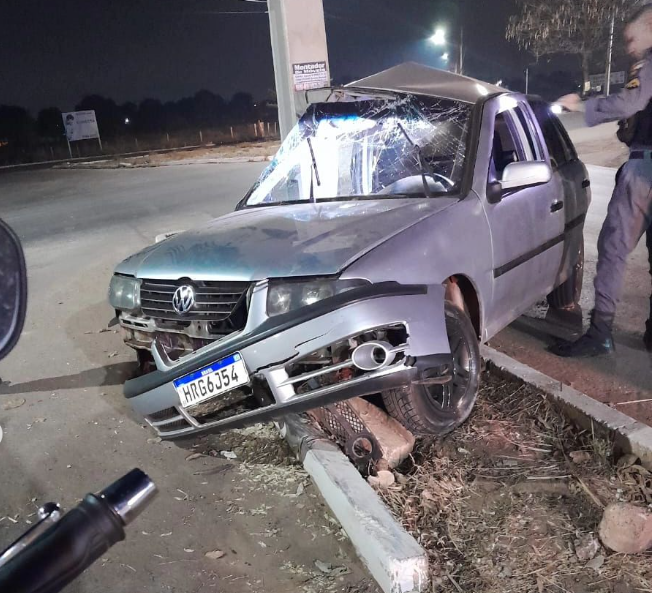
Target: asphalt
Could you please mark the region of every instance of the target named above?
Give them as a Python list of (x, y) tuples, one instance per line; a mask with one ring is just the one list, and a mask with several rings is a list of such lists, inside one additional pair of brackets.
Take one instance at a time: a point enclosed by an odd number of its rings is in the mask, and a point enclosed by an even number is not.
[[(148, 244), (161, 232), (188, 228), (232, 210), (261, 170), (264, 164), (235, 164), (116, 170), (44, 170), (0, 175), (0, 216), (13, 226), (24, 243), (29, 274), (29, 303), (25, 331), (15, 351), (0, 364), (0, 425), (4, 430), (0, 446), (0, 548), (32, 524), (38, 505), (52, 499), (69, 508), (88, 491), (96, 491), (136, 466), (149, 473), (160, 488), (158, 499), (129, 529), (127, 540), (110, 551), (66, 591), (77, 593), (105, 590), (117, 593), (191, 593), (208, 591), (281, 593), (287, 591), (376, 591), (374, 585), (303, 469), (288, 465), (290, 456), (274, 431), (256, 429), (245, 437), (231, 435), (173, 443), (157, 442), (154, 434), (132, 415), (122, 396), (122, 385), (135, 369), (134, 356), (122, 343), (119, 334), (104, 330), (113, 314), (105, 299), (114, 264)], [(314, 566), (317, 559), (334, 567), (345, 566), (349, 574), (330, 578)], [(226, 460), (219, 451), (236, 451), (237, 460)], [(219, 549), (225, 556), (212, 560), (204, 555)], [(210, 453), (206, 457), (186, 459), (196, 452)]]

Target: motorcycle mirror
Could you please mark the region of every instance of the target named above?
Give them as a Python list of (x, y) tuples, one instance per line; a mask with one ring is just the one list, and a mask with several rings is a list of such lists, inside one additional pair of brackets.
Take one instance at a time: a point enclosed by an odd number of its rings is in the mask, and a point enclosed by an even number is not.
[(27, 295), (27, 276), (23, 251), (19, 239), (10, 227), (0, 219), (0, 360), (7, 356), (17, 343), (23, 328), (26, 313)]

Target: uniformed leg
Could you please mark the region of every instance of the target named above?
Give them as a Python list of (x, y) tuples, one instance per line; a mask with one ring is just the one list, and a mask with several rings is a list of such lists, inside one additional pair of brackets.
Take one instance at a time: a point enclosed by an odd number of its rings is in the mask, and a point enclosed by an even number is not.
[(608, 208), (608, 212), (598, 240), (598, 259), (596, 275), (594, 282), (595, 292), (595, 306), (592, 314), (590, 330), (576, 342), (556, 346), (551, 350), (560, 356), (573, 357), (597, 356), (613, 352), (614, 346), (611, 332), (617, 304), (621, 296), (626, 262), (627, 258), (636, 246), (652, 222), (652, 160), (630, 160), (619, 173), (614, 191)]

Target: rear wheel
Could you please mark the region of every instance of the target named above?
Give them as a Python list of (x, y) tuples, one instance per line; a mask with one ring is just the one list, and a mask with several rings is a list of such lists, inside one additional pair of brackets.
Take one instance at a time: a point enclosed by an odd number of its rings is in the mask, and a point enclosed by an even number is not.
[(391, 390), (383, 393), (383, 400), (390, 415), (399, 421), (414, 434), (443, 435), (453, 430), (463, 423), (469, 416), (476, 400), (479, 387), (481, 362), (479, 346), (475, 330), (467, 314), (447, 301), (445, 305), (445, 316), (446, 328), (453, 359), (453, 378), (449, 383), (442, 385), (427, 385), (413, 384), (404, 388)]
[(583, 280), (584, 264), (584, 242), (582, 241), (577, 261), (570, 275), (566, 281), (552, 291), (547, 297), (547, 301), (550, 307), (554, 309), (567, 309), (575, 306), (579, 304), (581, 297)]

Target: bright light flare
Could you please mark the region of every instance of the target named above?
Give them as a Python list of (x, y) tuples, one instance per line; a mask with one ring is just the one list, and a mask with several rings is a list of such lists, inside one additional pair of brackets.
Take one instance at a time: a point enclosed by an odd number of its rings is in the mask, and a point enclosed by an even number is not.
[(446, 44), (446, 32), (443, 28), (439, 28), (435, 30), (435, 32), (430, 38), (430, 40), (433, 44), (438, 46), (442, 46)]
[(551, 107), (551, 109), (552, 113), (558, 115), (563, 113), (563, 108), (561, 105), (557, 104), (553, 104)]

